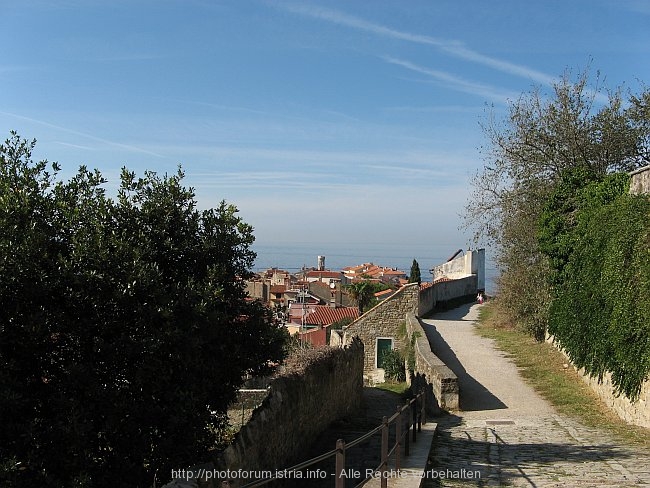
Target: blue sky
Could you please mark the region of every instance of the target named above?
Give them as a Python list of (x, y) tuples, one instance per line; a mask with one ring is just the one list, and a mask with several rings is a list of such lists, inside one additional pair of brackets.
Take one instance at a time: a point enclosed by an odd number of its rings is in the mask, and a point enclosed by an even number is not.
[(0, 0), (0, 137), (6, 138), (11, 129), (38, 141), (36, 157), (60, 162), (68, 176), (82, 163), (100, 170), (110, 181), (109, 190), (115, 188), (120, 167), (171, 173), (181, 163), (202, 207), (215, 206), (222, 198), (237, 206), (263, 246), (290, 243), (334, 247), (380, 244), (397, 249), (406, 237), (420, 243), (420, 253), (431, 247), (446, 255), (470, 243), (469, 233), (459, 229), (459, 218), (469, 194), (468, 178), (483, 164), (479, 148), (486, 143), (479, 125), (490, 109), (499, 117), (507, 115), (507, 103), (538, 84), (544, 91), (567, 69), (601, 71), (609, 88), (624, 84), (639, 93), (641, 80), (650, 84), (650, 0), (450, 1), (335, 1), (307, 2), (163, 0)]

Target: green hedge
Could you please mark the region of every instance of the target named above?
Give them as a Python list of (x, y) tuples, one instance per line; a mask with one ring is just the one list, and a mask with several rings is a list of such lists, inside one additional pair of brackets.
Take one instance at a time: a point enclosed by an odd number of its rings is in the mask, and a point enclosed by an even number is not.
[[(568, 354), (574, 364), (600, 379), (610, 371), (616, 392), (635, 400), (638, 396), (642, 384), (650, 372), (650, 199), (646, 196), (631, 196), (622, 190), (620, 177), (609, 177), (602, 181), (591, 182), (575, 192), (574, 202), (561, 209), (555, 206), (555, 219), (548, 216), (553, 213), (551, 198), (542, 222), (540, 244), (555, 265), (553, 277), (554, 296), (550, 311), (549, 331)], [(559, 186), (558, 192), (566, 191), (567, 187)], [(558, 219), (565, 221), (558, 226)]]

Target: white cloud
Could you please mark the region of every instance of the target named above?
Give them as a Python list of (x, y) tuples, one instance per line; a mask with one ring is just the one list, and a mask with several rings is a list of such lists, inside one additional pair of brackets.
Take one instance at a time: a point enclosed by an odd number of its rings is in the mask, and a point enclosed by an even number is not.
[(391, 57), (382, 58), (389, 63), (400, 66), (413, 71), (424, 74), (443, 83), (450, 88), (467, 93), (480, 96), (502, 104), (506, 104), (508, 100), (516, 98), (517, 94), (500, 90), (485, 84), (469, 81), (443, 71), (422, 67), (411, 62)]
[(109, 140), (86, 133), (50, 123), (49, 122), (9, 112), (0, 111), (0, 114), (13, 118), (26, 121), (58, 130), (63, 132), (81, 137), (110, 146), (122, 149), (130, 152), (146, 154), (154, 157), (162, 158), (162, 155), (146, 149), (132, 145)]
[(498, 71), (529, 79), (542, 84), (549, 85), (553, 84), (555, 78), (537, 70), (486, 55), (468, 48), (460, 41), (437, 38), (426, 35), (417, 34), (401, 31), (365, 20), (339, 11), (306, 5), (285, 4), (280, 7), (297, 14), (368, 32), (381, 36), (418, 44), (429, 45), (450, 56), (486, 66)]

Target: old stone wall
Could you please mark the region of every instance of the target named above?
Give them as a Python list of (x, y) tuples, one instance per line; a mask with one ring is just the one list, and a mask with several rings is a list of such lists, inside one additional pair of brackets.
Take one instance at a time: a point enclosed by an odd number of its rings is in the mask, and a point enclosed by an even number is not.
[(630, 192), (632, 194), (637, 194), (650, 193), (650, 165), (639, 169), (631, 173)]
[(464, 297), (475, 297), (477, 293), (478, 279), (477, 275), (473, 275), (451, 281), (444, 281), (422, 286), (420, 292), (418, 311), (418, 316), (422, 317), (431, 312), (441, 302), (445, 302)]
[(366, 312), (354, 322), (349, 325), (345, 330), (344, 342), (347, 343), (355, 337), (359, 338), (365, 346), (364, 369), (364, 376), (367, 382), (382, 381), (375, 376), (376, 368), (376, 341), (380, 338), (392, 338), (394, 341), (393, 345), (394, 349), (400, 349), (403, 345), (400, 331), (405, 329), (406, 317), (408, 313), (416, 314), (418, 310), (419, 292), (419, 286), (415, 283), (403, 287), (391, 297), (385, 300)]
[[(602, 402), (622, 419), (629, 424), (650, 428), (650, 380), (646, 380), (642, 386), (639, 398), (636, 402), (632, 402), (625, 395), (615, 396), (614, 389), (610, 373), (606, 372), (603, 378), (603, 381), (599, 383), (598, 378), (589, 376), (584, 369), (579, 369), (572, 365), (579, 374), (582, 379), (598, 396)], [(571, 364), (570, 360), (566, 352), (555, 343), (553, 336), (547, 335), (546, 341), (554, 345), (567, 358), (567, 362)]]
[(432, 351), (425, 332), (419, 320), (414, 314), (410, 313), (407, 317), (407, 328), (409, 339), (415, 335), (414, 343), (415, 361), (414, 377), (412, 381), (413, 388), (417, 391), (423, 387), (427, 393), (426, 400), (427, 410), (432, 414), (438, 414), (443, 410), (457, 410), (459, 406), (459, 395), (458, 378)]
[(453, 278), (460, 277), (471, 274), (471, 256), (468, 254), (463, 254), (450, 261), (448, 261), (431, 269), (433, 281), (440, 278), (445, 277)]
[[(319, 348), (311, 351), (318, 357), (311, 360), (306, 359), (304, 368), (281, 374), (270, 382), (270, 393), (263, 404), (254, 411), (250, 420), (242, 427), (232, 444), (211, 463), (192, 468), (193, 473), (245, 472), (284, 469), (304, 460), (304, 454), (320, 433), (328, 427), (333, 421), (356, 413), (362, 404), (364, 346), (358, 341), (354, 341), (345, 348)], [(221, 488), (223, 479), (194, 480), (191, 485), (179, 480), (166, 485), (170, 488), (184, 486), (199, 486), (203, 488)], [(229, 485), (234, 488), (253, 480), (232, 478)]]
[(645, 381), (642, 387), (639, 399), (633, 403), (628, 398), (623, 395), (615, 397), (610, 373), (605, 373), (602, 383), (598, 382), (597, 378), (590, 377), (582, 370), (578, 371), (582, 378), (608, 407), (627, 423), (644, 427), (650, 428), (650, 381)]

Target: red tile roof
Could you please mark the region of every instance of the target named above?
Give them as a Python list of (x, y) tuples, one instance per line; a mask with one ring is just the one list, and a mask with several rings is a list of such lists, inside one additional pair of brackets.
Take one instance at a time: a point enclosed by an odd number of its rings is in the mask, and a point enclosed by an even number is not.
[(403, 271), (395, 269), (389, 268), (384, 268), (383, 273), (385, 275), (396, 275), (401, 276), (406, 274)]
[(307, 273), (308, 278), (309, 277), (328, 278), (336, 279), (340, 279), (341, 278), (341, 274), (340, 272), (330, 271), (311, 271)]
[(378, 298), (382, 297), (382, 296), (391, 294), (395, 293), (395, 290), (391, 289), (388, 289), (374, 293), (374, 296)]
[(316, 306), (314, 312), (307, 315), (304, 322), (308, 324), (324, 325), (328, 325), (347, 317), (355, 319), (359, 317), (359, 312), (357, 307), (344, 307), (334, 308), (327, 306)]
[(286, 290), (286, 286), (284, 285), (272, 285), (269, 292), (277, 294), (280, 293), (284, 293)]
[(421, 283), (420, 288), (420, 290), (423, 290), (432, 287), (434, 284), (442, 282), (453, 281), (453, 280), (445, 276), (440, 278), (439, 278), (432, 282), (425, 282)]

